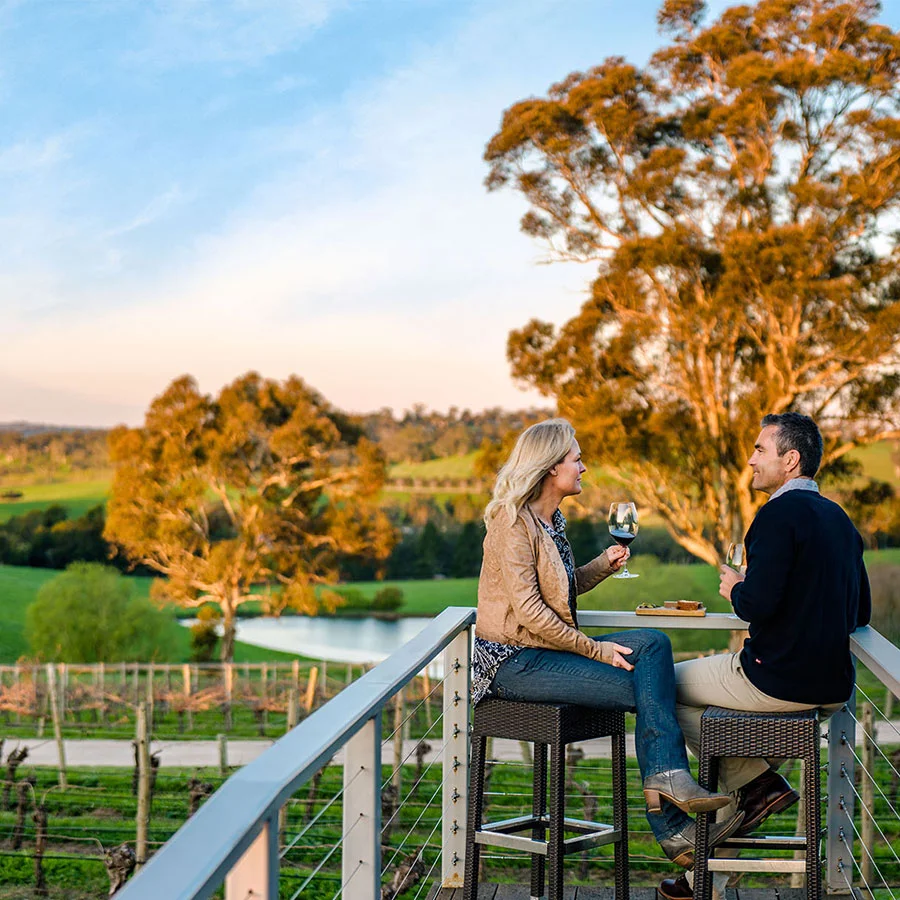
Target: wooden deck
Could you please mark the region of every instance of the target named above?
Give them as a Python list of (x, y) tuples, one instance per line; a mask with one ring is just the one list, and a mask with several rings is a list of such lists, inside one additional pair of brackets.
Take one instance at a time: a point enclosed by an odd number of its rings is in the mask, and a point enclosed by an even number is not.
[[(774, 886), (770, 888), (726, 889), (725, 900), (806, 900), (806, 888), (793, 888), (781, 886)], [(480, 884), (478, 894), (478, 900), (530, 900), (530, 888), (528, 884)], [(615, 900), (613, 887), (570, 886), (565, 889), (564, 900)], [(442, 889), (436, 884), (429, 893), (428, 900), (462, 900), (463, 893), (462, 889)], [(658, 900), (658, 895), (654, 887), (632, 887), (629, 892), (629, 900)], [(854, 890), (854, 896), (859, 897), (858, 891)]]

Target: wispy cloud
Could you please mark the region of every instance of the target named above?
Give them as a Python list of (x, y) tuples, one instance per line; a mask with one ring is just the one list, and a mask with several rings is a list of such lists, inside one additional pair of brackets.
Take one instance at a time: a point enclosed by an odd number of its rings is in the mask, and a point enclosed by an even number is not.
[(20, 174), (53, 167), (68, 159), (71, 154), (71, 134), (57, 134), (45, 138), (34, 140), (25, 140), (0, 149), (0, 174)]
[(113, 237), (131, 232), (155, 222), (164, 216), (172, 207), (184, 202), (187, 198), (180, 186), (175, 185), (164, 192), (154, 197), (130, 220), (105, 232), (104, 237)]
[(130, 54), (132, 61), (144, 65), (154, 65), (165, 68), (206, 62), (248, 64), (279, 53), (308, 38), (338, 11), (349, 5), (349, 0), (219, 0), (158, 0), (151, 4), (139, 3), (137, 8), (143, 12), (145, 43)]

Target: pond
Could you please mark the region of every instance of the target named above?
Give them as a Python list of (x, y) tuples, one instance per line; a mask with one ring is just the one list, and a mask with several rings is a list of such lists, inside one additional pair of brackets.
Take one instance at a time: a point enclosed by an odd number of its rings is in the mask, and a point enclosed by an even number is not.
[(372, 618), (341, 618), (291, 616), (278, 618), (259, 618), (239, 620), (237, 627), (237, 640), (270, 649), (300, 654), (304, 656), (342, 662), (380, 662), (417, 634), (432, 620), (426, 617), (409, 617), (392, 620)]

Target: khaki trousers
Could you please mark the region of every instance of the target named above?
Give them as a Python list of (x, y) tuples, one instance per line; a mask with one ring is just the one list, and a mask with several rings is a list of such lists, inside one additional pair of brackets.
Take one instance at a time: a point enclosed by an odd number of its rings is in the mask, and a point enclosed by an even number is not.
[[(774, 698), (762, 692), (751, 683), (743, 671), (738, 653), (727, 653), (681, 662), (675, 665), (677, 700), (676, 713), (687, 744), (695, 756), (699, 755), (701, 717), (707, 706), (712, 705), (731, 709), (761, 712), (793, 712), (816, 708), (818, 704), (795, 703)], [(770, 767), (766, 760), (757, 758), (722, 758), (719, 763), (719, 790), (732, 794)], [(822, 707), (827, 716), (840, 708), (839, 704)], [(720, 820), (734, 812), (727, 807), (720, 813)]]
[[(741, 665), (739, 653), (728, 653), (676, 663), (675, 670), (677, 699), (676, 714), (687, 744), (695, 757), (699, 757), (701, 716), (709, 705), (739, 710), (766, 712), (791, 712), (816, 708), (819, 704), (805, 704), (779, 700), (764, 693), (754, 686), (746, 676)], [(717, 821), (725, 821), (736, 812), (737, 790), (780, 761), (757, 758), (726, 757), (719, 760), (718, 790), (732, 794), (732, 803), (718, 812)], [(714, 898), (720, 900), (729, 878), (728, 873), (713, 873)], [(824, 716), (830, 715), (841, 708), (842, 704), (820, 706)], [(733, 857), (739, 854), (735, 849), (718, 852), (719, 857)], [(693, 872), (687, 872), (688, 885), (693, 886)]]

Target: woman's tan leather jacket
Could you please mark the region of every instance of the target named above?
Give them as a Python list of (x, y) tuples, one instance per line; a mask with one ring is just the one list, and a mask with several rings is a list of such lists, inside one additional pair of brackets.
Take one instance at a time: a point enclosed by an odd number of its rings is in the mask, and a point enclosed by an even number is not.
[[(573, 652), (601, 661), (601, 646), (576, 628), (568, 604), (568, 577), (557, 547), (527, 504), (511, 525), (501, 510), (488, 526), (484, 544), (484, 554), (478, 589), (476, 635), (487, 640), (523, 647), (536, 647)], [(575, 569), (577, 594), (585, 593), (613, 573), (605, 552), (587, 564)]]

